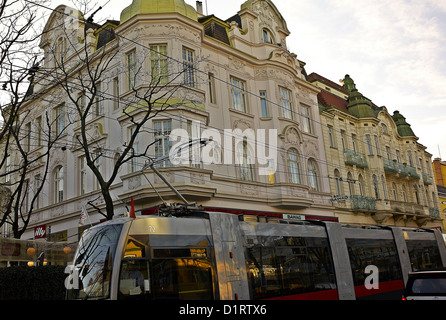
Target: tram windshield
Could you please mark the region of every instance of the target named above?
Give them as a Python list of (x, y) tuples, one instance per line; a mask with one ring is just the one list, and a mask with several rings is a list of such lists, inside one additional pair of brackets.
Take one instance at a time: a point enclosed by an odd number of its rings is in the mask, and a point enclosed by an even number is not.
[(113, 261), (117, 245), (122, 228), (122, 224), (110, 224), (96, 227), (85, 231), (80, 241), (74, 260), (74, 264), (71, 271), (71, 281), (67, 287), (67, 299), (104, 299), (109, 297), (110, 291), (110, 283)]

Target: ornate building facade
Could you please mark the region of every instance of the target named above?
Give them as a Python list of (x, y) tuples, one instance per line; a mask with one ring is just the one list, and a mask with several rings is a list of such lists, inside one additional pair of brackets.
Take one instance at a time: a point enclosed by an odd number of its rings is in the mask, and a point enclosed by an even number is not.
[[(96, 210), (105, 210), (97, 180), (86, 164), (85, 154), (79, 144), (79, 137), (85, 133), (96, 156), (94, 161), (105, 177), (112, 176), (114, 165), (129, 141), (135, 124), (144, 115), (141, 95), (156, 84), (164, 90), (170, 90), (167, 98), (156, 97), (160, 103), (153, 117), (147, 121), (133, 144), (133, 150), (163, 160), (156, 165), (164, 178), (190, 202), (195, 202), (205, 209), (251, 215), (255, 219), (322, 219), (335, 220), (330, 194), (321, 121), (317, 95), (320, 89), (305, 80), (303, 63), (287, 50), (286, 40), (290, 33), (282, 16), (271, 1), (247, 0), (233, 17), (223, 21), (214, 15), (204, 16), (199, 7), (194, 8), (179, 0), (136, 0), (123, 10), (119, 20), (98, 25), (65, 5), (57, 7), (48, 19), (40, 44), (45, 56), (44, 62), (34, 81), (33, 92), (23, 110), (33, 113), (29, 125), (35, 139), (44, 139), (45, 126), (42, 122), (44, 112), (52, 116), (52, 130), (64, 130), (57, 149), (51, 156), (48, 176), (24, 238), (33, 238), (33, 229), (43, 225), (53, 239), (74, 239), (79, 232), (78, 223), (83, 206), (88, 210), (91, 223), (95, 224), (104, 218)], [(126, 214), (133, 198), (137, 214), (151, 214), (162, 201), (182, 202), (154, 171), (145, 167), (145, 159), (135, 159), (120, 167), (117, 178), (111, 187), (116, 215)], [(166, 157), (175, 142), (169, 139), (176, 128), (200, 139), (208, 129), (214, 133), (213, 141), (221, 134), (220, 151), (224, 151), (220, 162), (209, 164), (200, 162), (173, 164)], [(86, 60), (97, 66), (105, 55), (111, 56), (104, 68), (103, 78), (94, 85), (97, 100), (82, 127), (74, 111), (85, 106), (93, 87), (83, 86), (80, 74), (86, 67)], [(246, 136), (237, 142), (231, 135), (228, 144), (223, 135), (228, 132), (256, 133), (256, 144), (250, 144)], [(68, 94), (55, 84), (61, 67), (71, 82)], [(41, 178), (43, 164), (35, 167), (29, 176), (30, 183)], [(265, 132), (264, 155), (260, 153), (259, 132)], [(42, 144), (36, 141), (29, 152), (41, 153)], [(63, 32), (61, 26), (78, 25), (71, 33)], [(161, 109), (172, 102), (174, 107)]]
[(398, 110), (390, 114), (386, 107), (378, 107), (359, 92), (349, 74), (344, 77), (342, 86), (329, 80), (318, 74), (313, 73), (308, 76), (308, 81), (322, 89), (318, 96), (323, 134), (325, 143), (330, 186), (336, 215), (341, 222), (349, 224), (384, 225), (431, 228), (442, 226), (439, 210), (439, 202), (431, 165), (431, 154), (426, 151), (426, 147), (421, 144), (402, 114)]

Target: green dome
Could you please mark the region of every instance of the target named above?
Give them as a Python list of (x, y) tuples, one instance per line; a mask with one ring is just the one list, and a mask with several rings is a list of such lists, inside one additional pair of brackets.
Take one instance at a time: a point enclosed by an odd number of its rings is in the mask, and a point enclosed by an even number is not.
[(146, 14), (169, 13), (178, 13), (191, 19), (197, 21), (198, 19), (196, 10), (191, 6), (185, 3), (184, 0), (133, 0), (132, 4), (126, 8), (121, 12), (120, 22), (122, 23), (126, 21), (132, 17), (138, 14)]

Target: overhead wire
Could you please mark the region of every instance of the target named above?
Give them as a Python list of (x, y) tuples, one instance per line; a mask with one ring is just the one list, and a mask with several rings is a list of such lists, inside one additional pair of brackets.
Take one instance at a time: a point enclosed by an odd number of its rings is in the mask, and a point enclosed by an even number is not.
[[(319, 159), (315, 158), (319, 163), (324, 161), (328, 165), (332, 165), (340, 169), (345, 169), (345, 167), (338, 164), (332, 164), (323, 159)], [(144, 45), (143, 44), (121, 36), (121, 38), (131, 41), (136, 44), (141, 46), (146, 49), (153, 50), (149, 47)], [(229, 86), (233, 86), (232, 84), (225, 80), (217, 77), (214, 77), (215, 80), (221, 81), (227, 85)], [(282, 106), (270, 100), (267, 100), (269, 104), (276, 106), (280, 108)], [(244, 90), (247, 94), (255, 96), (255, 97), (260, 98), (258, 95), (247, 90)], [(169, 56), (167, 56), (167, 58), (176, 62), (182, 64), (183, 62), (173, 58)], [(310, 120), (322, 126), (324, 126), (324, 124), (315, 120), (316, 119), (310, 118)], [(294, 114), (298, 115), (303, 116), (302, 114), (292, 109), (291, 112)], [(192, 67), (197, 71), (201, 73), (205, 73), (202, 71), (195, 66)], [(358, 139), (358, 141), (362, 143), (367, 144), (367, 142), (362, 141)], [(306, 156), (299, 153), (297, 154), (300, 156)], [(46, 9), (52, 10), (53, 9), (45, 7), (47, 8)], [(214, 129), (221, 130), (223, 129), (216, 128)], [(109, 151), (113, 153), (113, 150)], [(169, 114), (172, 116), (174, 115)], [(285, 151), (284, 149), (281, 150)], [(122, 99), (119, 100), (122, 101)], [(330, 178), (330, 176), (327, 177)]]

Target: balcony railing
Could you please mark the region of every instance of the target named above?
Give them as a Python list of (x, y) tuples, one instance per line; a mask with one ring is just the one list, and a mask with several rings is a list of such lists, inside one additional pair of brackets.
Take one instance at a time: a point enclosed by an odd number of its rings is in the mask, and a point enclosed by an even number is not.
[(344, 150), (344, 158), (345, 164), (352, 165), (354, 165), (361, 168), (368, 168), (368, 165), (366, 157), (364, 154), (360, 153), (350, 150)]
[(351, 203), (352, 209), (375, 210), (376, 210), (376, 202), (375, 198), (356, 195), (352, 195), (351, 198)]
[(433, 184), (433, 180), (431, 176), (428, 174), (423, 173), (422, 175), (424, 184), (427, 185), (431, 185)]
[(438, 208), (433, 207), (429, 207), (429, 214), (431, 217), (440, 218), (440, 212)]
[(420, 179), (420, 175), (417, 172), (415, 167), (410, 166), (406, 164), (398, 163), (395, 161), (390, 160), (385, 158), (383, 158), (383, 162), (384, 170), (389, 173), (398, 174), (404, 177), (407, 177), (416, 179)]
[(425, 212), (425, 208), (423, 205), (405, 201), (400, 201), (390, 200), (390, 204), (392, 209), (396, 212), (406, 213), (413, 214), (428, 214), (426, 213)]

